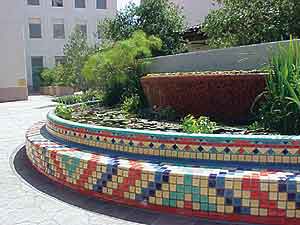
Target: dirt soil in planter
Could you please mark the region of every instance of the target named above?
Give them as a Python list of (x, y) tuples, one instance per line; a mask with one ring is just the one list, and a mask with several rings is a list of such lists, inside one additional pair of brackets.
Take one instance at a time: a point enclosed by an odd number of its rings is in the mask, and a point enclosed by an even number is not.
[[(147, 109), (138, 115), (129, 115), (124, 112), (119, 108), (111, 108), (100, 106), (95, 105), (88, 107), (80, 107), (76, 108), (72, 115), (72, 121), (77, 122), (108, 127), (123, 128), (135, 129), (144, 130), (161, 131), (178, 132), (184, 132), (181, 123), (182, 123), (180, 118), (175, 119), (172, 121), (163, 120), (158, 117), (160, 117), (158, 113)], [(218, 124), (217, 128), (212, 132), (215, 134), (251, 134), (255, 135), (268, 134), (275, 134), (275, 133), (261, 129), (255, 130), (250, 130), (247, 125), (240, 126), (238, 125), (230, 126), (223, 124)]]

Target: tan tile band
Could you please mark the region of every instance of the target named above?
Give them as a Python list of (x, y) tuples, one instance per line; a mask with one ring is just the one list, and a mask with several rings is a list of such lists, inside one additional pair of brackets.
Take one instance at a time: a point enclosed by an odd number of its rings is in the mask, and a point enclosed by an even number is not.
[(28, 97), (28, 91), (27, 87), (9, 87), (7, 88), (0, 88), (0, 102), (14, 101), (21, 100), (26, 100)]

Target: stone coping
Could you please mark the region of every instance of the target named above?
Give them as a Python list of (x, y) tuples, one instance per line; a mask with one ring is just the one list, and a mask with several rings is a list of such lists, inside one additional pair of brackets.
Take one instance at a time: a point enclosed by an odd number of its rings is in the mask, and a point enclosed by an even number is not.
[(246, 170), (238, 168), (217, 168), (193, 167), (162, 162), (158, 163), (142, 160), (134, 160), (129, 157), (115, 157), (108, 155), (92, 153), (82, 149), (75, 148), (71, 143), (65, 144), (50, 139), (41, 132), (44, 123), (38, 123), (28, 130), (26, 134), (26, 149), (28, 157), (36, 169), (46, 176), (57, 182), (88, 195), (124, 204), (160, 211), (207, 218), (234, 221), (242, 221), (250, 223), (295, 225), (300, 223), (300, 175), (295, 172), (287, 172), (279, 170), (262, 170), (258, 169)]
[(152, 156), (153, 155), (165, 158), (169, 157), (173, 158), (197, 160), (232, 161), (245, 162), (251, 162), (285, 164), (300, 164), (300, 136), (264, 135), (253, 135), (203, 134), (192, 134), (169, 132), (154, 131), (127, 129), (104, 127), (78, 123), (62, 119), (55, 115), (53, 110), (47, 116), (47, 129), (51, 134), (64, 140), (82, 144), (89, 146), (113, 151), (139, 154)]
[(252, 70), (254, 71), (208, 71), (190, 72), (186, 72), (166, 73), (150, 73), (143, 77), (142, 79), (154, 78), (167, 77), (171, 77), (177, 78), (183, 76), (213, 76), (211, 77), (220, 76), (244, 76), (251, 75), (264, 76), (268, 75), (268, 72), (264, 71)]

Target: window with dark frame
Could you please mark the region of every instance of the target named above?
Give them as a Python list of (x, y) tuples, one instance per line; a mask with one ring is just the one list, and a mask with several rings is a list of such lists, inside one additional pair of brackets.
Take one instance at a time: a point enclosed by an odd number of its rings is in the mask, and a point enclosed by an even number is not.
[(85, 1), (87, 0), (75, 0), (75, 8), (86, 8), (86, 2)]
[(63, 23), (54, 23), (53, 26), (53, 38), (56, 39), (63, 39), (65, 38), (65, 34), (64, 25)]
[(63, 0), (52, 0), (52, 6), (55, 7), (63, 7)]
[(35, 6), (39, 6), (40, 4), (39, 0), (27, 0), (27, 5)]
[(42, 38), (41, 25), (41, 23), (29, 23), (29, 35), (31, 39)]
[(96, 9), (107, 9), (107, 0), (96, 0)]

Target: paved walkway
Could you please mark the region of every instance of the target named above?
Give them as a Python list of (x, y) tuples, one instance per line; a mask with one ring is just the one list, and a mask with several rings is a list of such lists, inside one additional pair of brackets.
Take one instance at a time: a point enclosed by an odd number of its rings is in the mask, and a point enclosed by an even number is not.
[(24, 148), (20, 149), (21, 144), (24, 142), (24, 136), (26, 129), (30, 127), (34, 122), (45, 119), (46, 113), (54, 106), (50, 98), (43, 96), (31, 96), (28, 101), (0, 103), (0, 212), (0, 224), (3, 225), (122, 225), (144, 224), (155, 225), (210, 225), (225, 224), (220, 222), (215, 222), (165, 214), (155, 213), (139, 209), (122, 206), (101, 201), (81, 195), (63, 187), (54, 184), (31, 168), (29, 163), (26, 159)]

